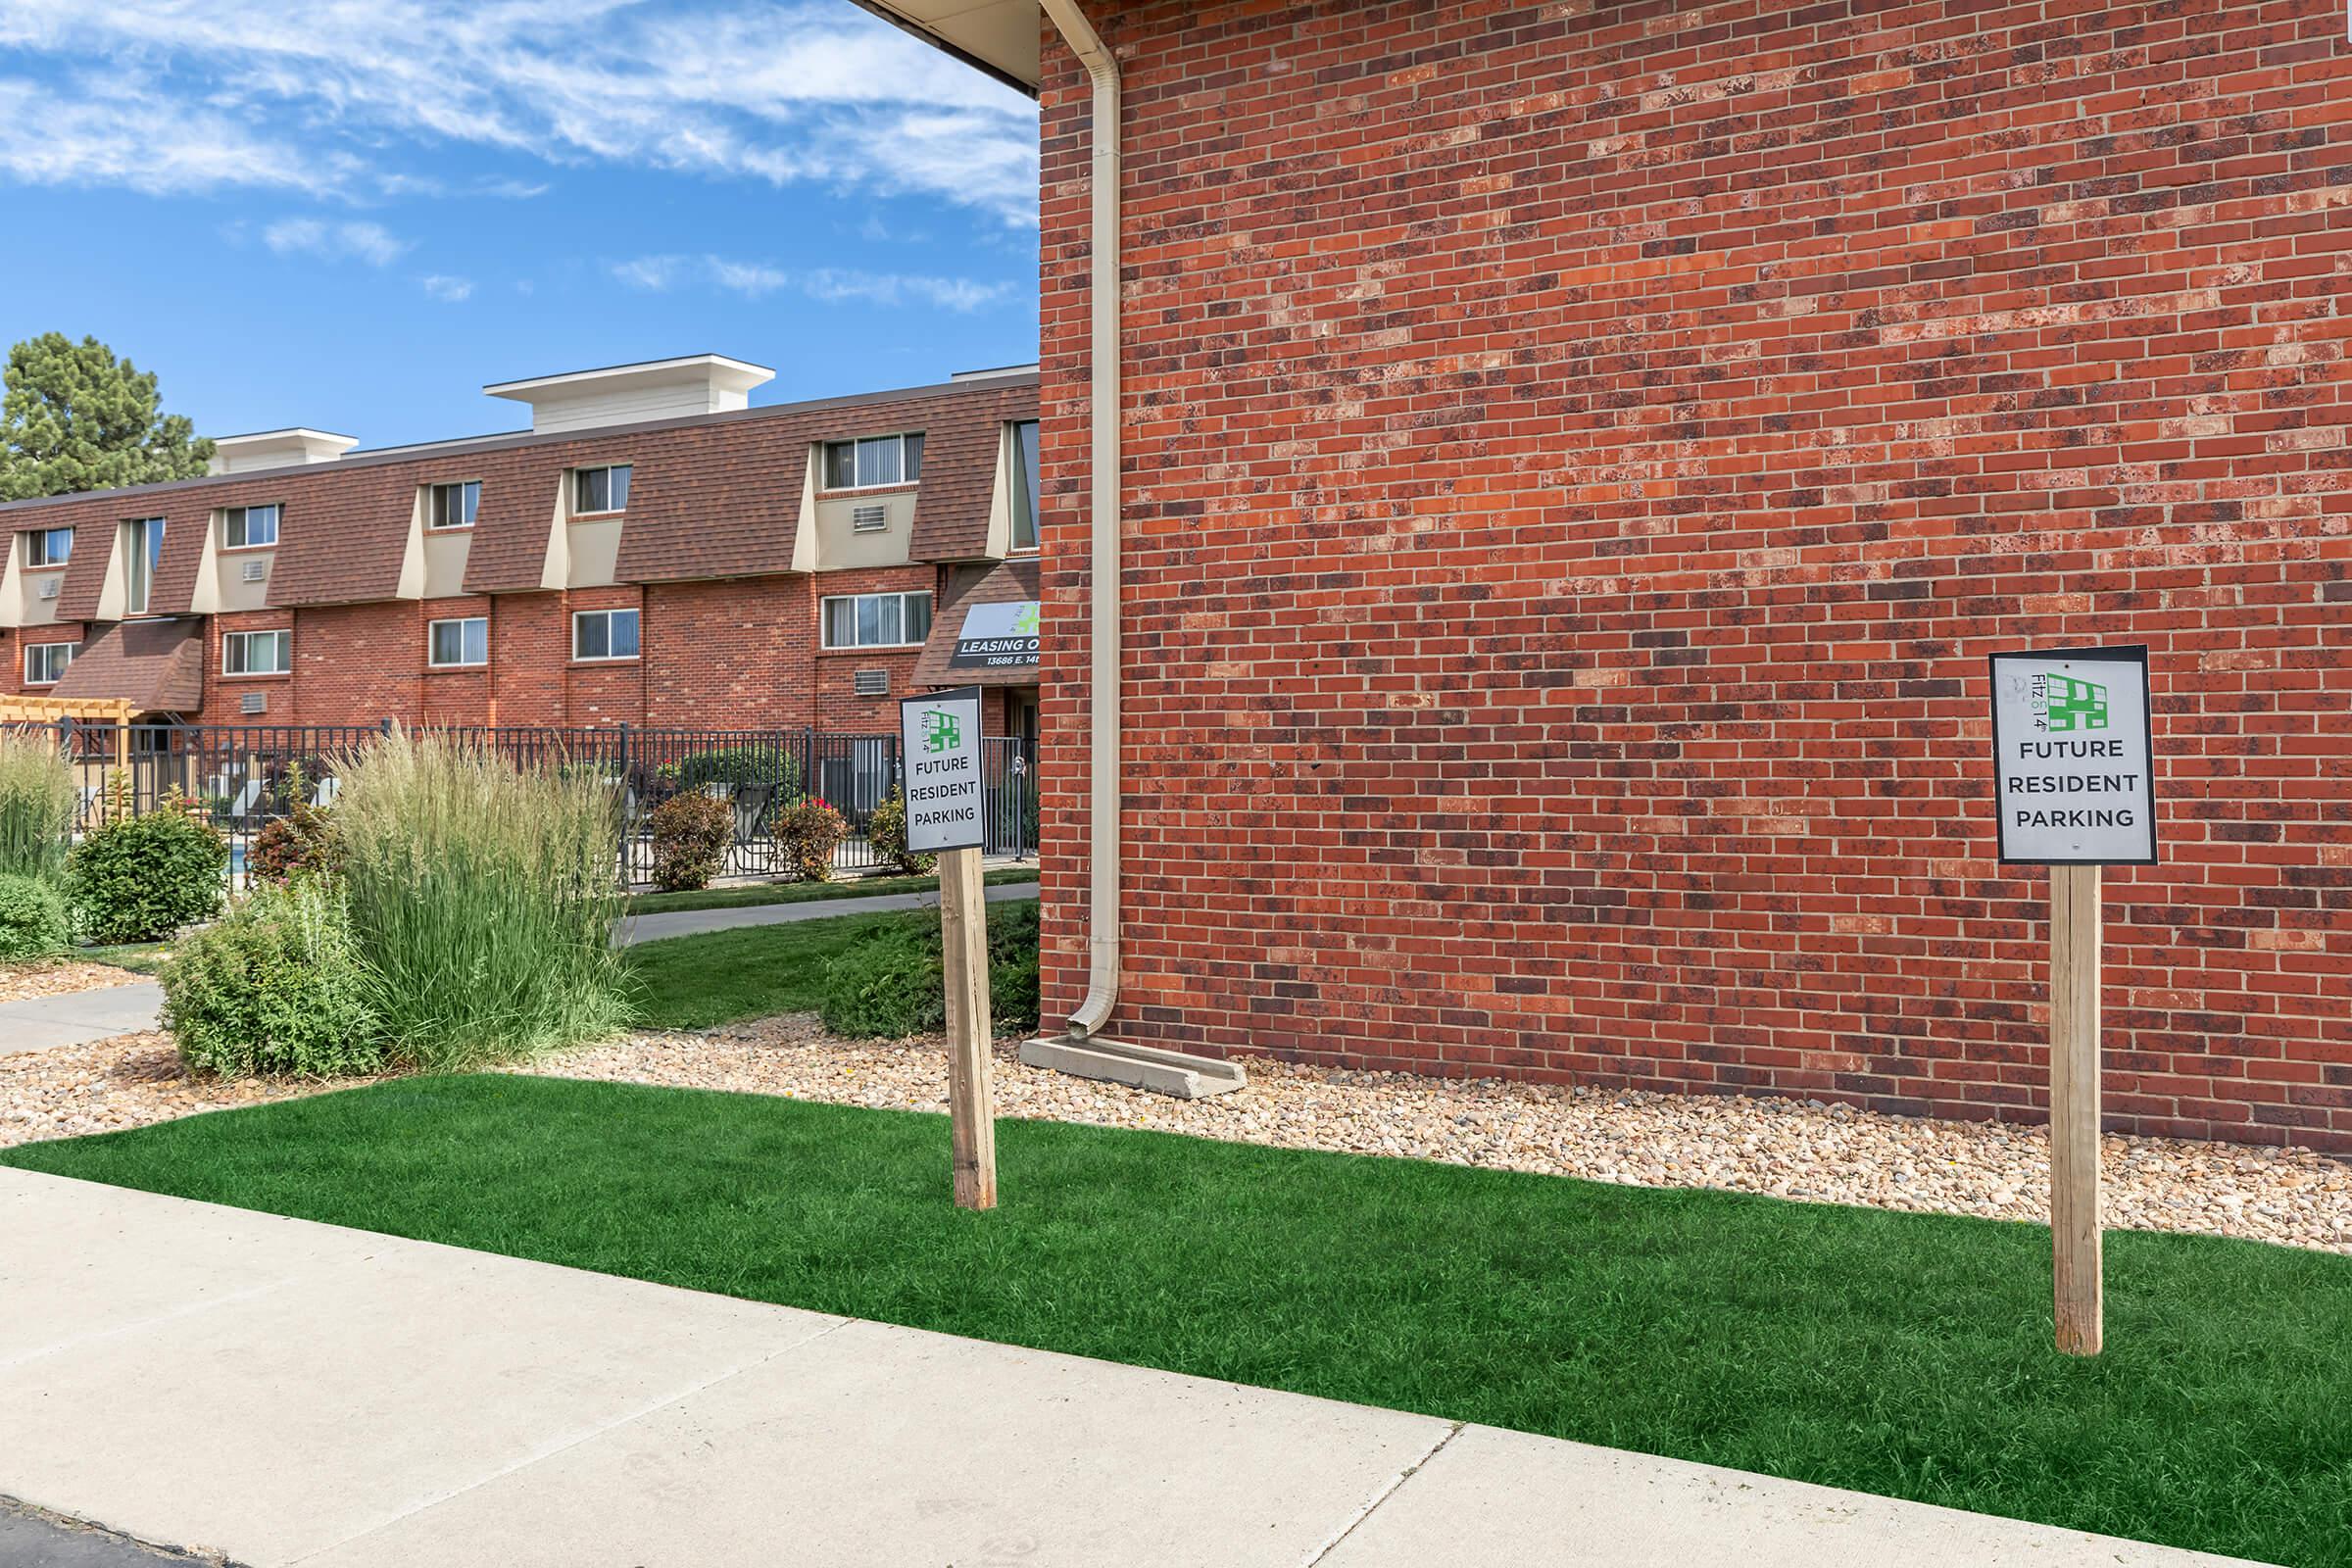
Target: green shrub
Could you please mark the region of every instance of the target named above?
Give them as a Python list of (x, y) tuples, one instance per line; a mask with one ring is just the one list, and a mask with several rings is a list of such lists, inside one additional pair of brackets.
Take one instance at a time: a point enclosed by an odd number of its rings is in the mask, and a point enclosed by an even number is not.
[(673, 797), (650, 813), (653, 858), (652, 875), (655, 885), (664, 892), (704, 889), (721, 869), (734, 832), (734, 814), (728, 803), (698, 791)]
[(264, 885), (236, 905), (222, 920), (181, 941), (160, 972), (166, 999), (163, 1018), (188, 1067), (225, 1078), (265, 1075), (332, 1076), (381, 1071), (385, 1053), (365, 971), (353, 944), (347, 907), (339, 883), (306, 875), (281, 886)]
[(787, 808), (776, 816), (774, 836), (799, 873), (808, 880), (824, 881), (832, 877), (834, 853), (850, 832), (845, 817), (826, 801), (808, 796)]
[[(900, 1038), (938, 1031), (945, 1026), (945, 970), (939, 918), (935, 915), (888, 927), (826, 962), (821, 976), (819, 1017), (830, 1032), (849, 1038)], [(1000, 1034), (1031, 1032), (1038, 1024), (1038, 910), (1033, 901), (990, 906), (989, 949), (992, 1026)]]
[(1034, 1033), (1040, 1025), (1040, 956), (1039, 904), (1033, 899), (991, 906), (989, 929), (992, 1021), (997, 1033)]
[(36, 732), (0, 729), (0, 874), (37, 876), (56, 880), (62, 873), (74, 823), (76, 797), (72, 769), (52, 736)]
[(708, 784), (763, 784), (777, 786), (778, 795), (791, 795), (799, 790), (801, 771), (799, 758), (793, 749), (774, 743), (750, 743), (696, 752), (658, 766), (655, 773), (662, 781), (682, 792), (697, 791)]
[(340, 870), (346, 853), (341, 833), (332, 811), (298, 800), (287, 815), (269, 821), (255, 837), (245, 868), (256, 881), (282, 885), (299, 872), (333, 874)]
[(628, 1021), (623, 967), (608, 937), (622, 903), (616, 880), (617, 804), (613, 792), (592, 775), (553, 768), (525, 770), (463, 738), (396, 731), (370, 743), (344, 765), (336, 811), (346, 845), (344, 872), (354, 936), (393, 1054), (432, 1070), (466, 1066), (612, 1033)]
[(59, 956), (70, 944), (70, 928), (66, 905), (56, 886), (45, 878), (0, 871), (0, 963), (30, 962)]
[(872, 812), (867, 826), (867, 839), (877, 857), (896, 865), (901, 871), (910, 874), (926, 874), (936, 867), (936, 856), (931, 854), (912, 854), (907, 851), (906, 807), (903, 794), (896, 788)]
[(86, 834), (67, 857), (67, 899), (84, 937), (98, 946), (169, 940), (184, 925), (211, 918), (221, 909), (229, 853), (226, 841), (201, 819), (186, 799), (173, 792), (144, 815), (115, 814)]

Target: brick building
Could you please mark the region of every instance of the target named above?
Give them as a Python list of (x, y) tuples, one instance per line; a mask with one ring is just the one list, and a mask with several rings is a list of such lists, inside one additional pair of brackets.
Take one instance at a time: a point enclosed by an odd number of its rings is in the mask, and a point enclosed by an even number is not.
[[(400, 722), (564, 726), (814, 727), (835, 732), (889, 731), (930, 639), (945, 669), (969, 603), (1035, 574), (1035, 370), (979, 372), (940, 385), (753, 410), (746, 395), (771, 372), (715, 355), (503, 383), (485, 390), (532, 406), (531, 432), (355, 453), (350, 439), (304, 428), (223, 440), (209, 478), (0, 506), (10, 547), (0, 589), (0, 664), (14, 692), (130, 699), (146, 714), (219, 724)], [(994, 727), (1034, 731), (1034, 662), (995, 670)]]
[(1332, 1062), (1689, 1091), (1763, 1091), (1956, 1116), (2037, 1116), (2044, 1102), (2046, 874), (1995, 860), (1985, 655), (2034, 644), (2146, 643), (2151, 651), (2165, 864), (2108, 873), (2107, 1107), (2111, 1127), (2352, 1149), (2352, 463), (2343, 299), (2352, 280), (2352, 50), (2333, 0), (2207, 6), (1857, 4), (1044, 0), (1037, 5), (870, 1), (1043, 99), (1047, 1009), (1082, 1033), (1210, 1054), (1256, 1050)]

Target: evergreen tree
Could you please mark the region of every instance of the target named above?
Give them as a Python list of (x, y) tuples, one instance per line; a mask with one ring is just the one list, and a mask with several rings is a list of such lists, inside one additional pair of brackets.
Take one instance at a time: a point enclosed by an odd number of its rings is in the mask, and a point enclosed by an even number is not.
[(202, 475), (215, 447), (210, 439), (197, 439), (186, 416), (160, 415), (157, 376), (141, 372), (92, 336), (77, 344), (52, 331), (14, 345), (0, 378), (0, 501), (108, 489)]

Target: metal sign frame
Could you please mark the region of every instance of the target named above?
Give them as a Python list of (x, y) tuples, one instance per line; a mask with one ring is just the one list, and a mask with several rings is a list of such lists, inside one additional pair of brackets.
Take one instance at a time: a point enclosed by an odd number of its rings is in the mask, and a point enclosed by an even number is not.
[[(2157, 808), (2156, 762), (2152, 717), (2152, 689), (2145, 644), (2085, 648), (2023, 649), (1988, 655), (1994, 773), (1993, 788), (1998, 862), (2003, 865), (2151, 865), (2160, 863), (2160, 814)], [(2003, 768), (2005, 753), (2000, 695), (2003, 662), (2020, 660), (2052, 661), (2137, 665), (2141, 700), (2138, 720), (2146, 745), (2145, 802), (2147, 816), (2147, 855), (2133, 858), (2056, 858), (2011, 855), (2008, 803)]]
[[(974, 685), (918, 694), (901, 699), (902, 798), (906, 807), (907, 847), (911, 854), (937, 854), (984, 847), (987, 816), (985, 775), (980, 733), (984, 688)], [(967, 751), (972, 762), (973, 799), (972, 825), (969, 836), (951, 843), (916, 843), (916, 761), (923, 752), (909, 722), (915, 708), (934, 710), (948, 704), (969, 704), (973, 732), (956, 746), (959, 752)]]

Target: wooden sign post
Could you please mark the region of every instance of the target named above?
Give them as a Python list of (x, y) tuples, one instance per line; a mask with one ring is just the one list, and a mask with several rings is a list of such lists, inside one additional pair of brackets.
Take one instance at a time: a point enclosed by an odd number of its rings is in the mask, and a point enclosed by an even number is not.
[(908, 851), (938, 855), (948, 1034), (952, 1154), (955, 1201), (960, 1207), (989, 1210), (997, 1203), (987, 917), (982, 872), (983, 804), (979, 687), (968, 687), (902, 700), (902, 750)]
[(2000, 861), (2050, 866), (2049, 1062), (2051, 1196), (2055, 1337), (2061, 1352), (2095, 1355), (2103, 1345), (2103, 1274), (2100, 1221), (2101, 865), (2157, 862), (2149, 692), (2144, 646), (1991, 656)]

